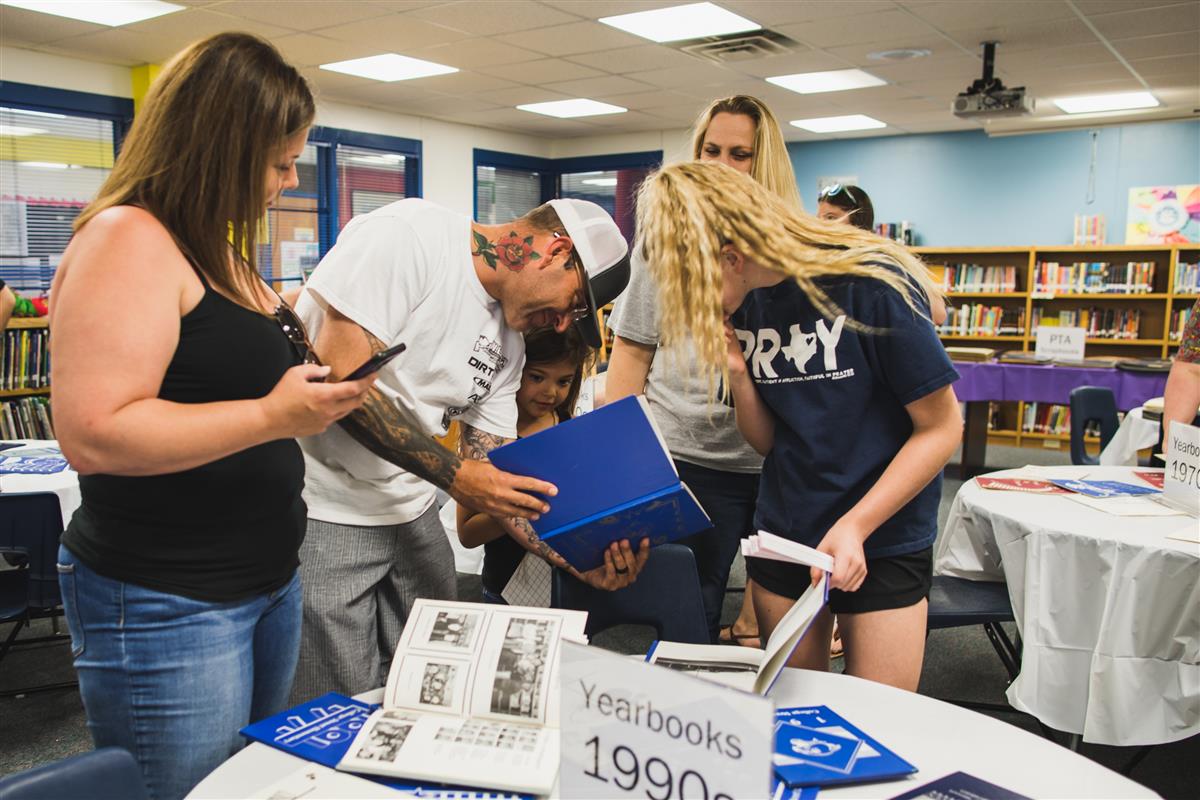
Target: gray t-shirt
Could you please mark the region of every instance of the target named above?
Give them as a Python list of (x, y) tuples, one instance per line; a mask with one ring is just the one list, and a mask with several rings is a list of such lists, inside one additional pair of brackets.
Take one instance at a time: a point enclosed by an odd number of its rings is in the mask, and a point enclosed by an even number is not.
[[(691, 343), (674, 348), (656, 348), (645, 390), (657, 423), (674, 458), (716, 470), (756, 474), (761, 471), (763, 459), (743, 438), (737, 428), (733, 410), (717, 400), (709, 404), (707, 378), (692, 366), (697, 363)], [(636, 252), (631, 259), (631, 278), (625, 291), (617, 300), (608, 321), (609, 328), (619, 336), (638, 343), (657, 346), (659, 342), (659, 327), (656, 287), (644, 260)]]

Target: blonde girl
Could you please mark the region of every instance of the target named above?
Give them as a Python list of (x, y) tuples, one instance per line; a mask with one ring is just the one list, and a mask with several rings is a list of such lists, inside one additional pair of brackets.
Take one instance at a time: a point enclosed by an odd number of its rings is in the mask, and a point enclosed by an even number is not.
[[(831, 612), (839, 615), (849, 673), (915, 691), (923, 657), (926, 609), (942, 469), (961, 436), (961, 420), (951, 383), (958, 378), (928, 319), (928, 301), (938, 293), (922, 263), (903, 247), (864, 231), (807, 216), (724, 165), (682, 164), (665, 168), (645, 181), (639, 199), (639, 244), (658, 284), (664, 342), (691, 339), (713, 395), (720, 384), (731, 392), (739, 430), (766, 459), (755, 519), (756, 526), (814, 547), (834, 557), (830, 602), (789, 662), (793, 666), (828, 669)], [(747, 568), (756, 585), (755, 606), (762, 635), (769, 635), (793, 601), (816, 576), (806, 568), (751, 558)]]
[[(630, 286), (617, 303), (609, 323), (616, 336), (606, 380), (606, 397), (610, 402), (628, 395), (645, 393), (682, 477), (714, 521), (714, 528), (683, 540), (695, 554), (710, 635), (716, 642), (726, 583), (739, 542), (751, 529), (763, 459), (738, 434), (731, 409), (710, 406), (705, 383), (690, 373), (688, 351), (671, 352), (659, 347), (659, 318), (654, 286), (644, 262), (634, 253)], [(698, 116), (691, 137), (690, 155), (695, 161), (721, 163), (748, 175), (796, 210), (802, 206), (783, 137), (774, 115), (760, 100), (743, 94), (715, 100)], [(739, 619), (720, 630), (719, 639), (754, 646), (759, 644), (751, 600), (753, 583), (748, 582)]]

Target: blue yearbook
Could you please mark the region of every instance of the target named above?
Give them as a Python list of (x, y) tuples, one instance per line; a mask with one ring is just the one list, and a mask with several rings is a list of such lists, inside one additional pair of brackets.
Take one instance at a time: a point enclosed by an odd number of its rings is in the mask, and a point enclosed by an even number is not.
[(825, 706), (782, 708), (776, 710), (774, 769), (777, 779), (790, 787), (817, 786), (891, 780), (916, 772), (915, 767), (848, 722)]
[(538, 535), (581, 572), (602, 565), (604, 551), (611, 542), (627, 538), (635, 548), (647, 536), (653, 547), (712, 527), (709, 519), (686, 485), (680, 480), (666, 446), (651, 417), (643, 396), (626, 398), (489, 452), (490, 463), (505, 471), (546, 480), (558, 487), (558, 495), (549, 499), (550, 511), (531, 523)]
[(963, 772), (955, 772), (894, 797), (892, 800), (1031, 800), (1031, 798), (1011, 791)]

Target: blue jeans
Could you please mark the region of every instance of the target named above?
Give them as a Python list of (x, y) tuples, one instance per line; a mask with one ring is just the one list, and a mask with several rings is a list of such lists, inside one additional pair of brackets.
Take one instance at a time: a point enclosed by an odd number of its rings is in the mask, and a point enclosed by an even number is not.
[(90, 570), (65, 547), (60, 547), (58, 568), (61, 593), (89, 728), (96, 747), (117, 746), (130, 751), (140, 764), (151, 800), (179, 799), (242, 746), (240, 727), (285, 709), (298, 656), (303, 599), (298, 575), (277, 592), (237, 602), (204, 602), (107, 578)]
[(677, 542), (691, 548), (695, 557), (705, 614), (711, 641), (717, 643), (725, 591), (734, 558), (740, 546), (740, 540), (754, 532), (753, 523), (760, 475), (756, 473), (739, 473), (716, 470), (676, 459), (680, 479), (687, 484), (714, 524), (712, 528), (682, 539)]

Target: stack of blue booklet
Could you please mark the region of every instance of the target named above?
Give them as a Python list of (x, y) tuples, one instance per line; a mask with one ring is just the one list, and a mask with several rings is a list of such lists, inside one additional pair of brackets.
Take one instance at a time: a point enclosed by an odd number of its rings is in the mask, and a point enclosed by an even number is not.
[[(380, 706), (361, 702), (337, 693), (330, 693), (244, 727), (240, 732), (245, 737), (326, 767), (335, 768), (368, 718)], [(408, 781), (372, 775), (360, 776), (403, 792), (407, 792), (436, 800), (533, 800), (531, 795), (496, 792), (442, 784), (418, 784)]]
[[(825, 706), (778, 708), (775, 717), (775, 736), (774, 771), (778, 789), (783, 786), (791, 788), (893, 780), (918, 771), (915, 767)], [(779, 790), (782, 796), (793, 796)]]

